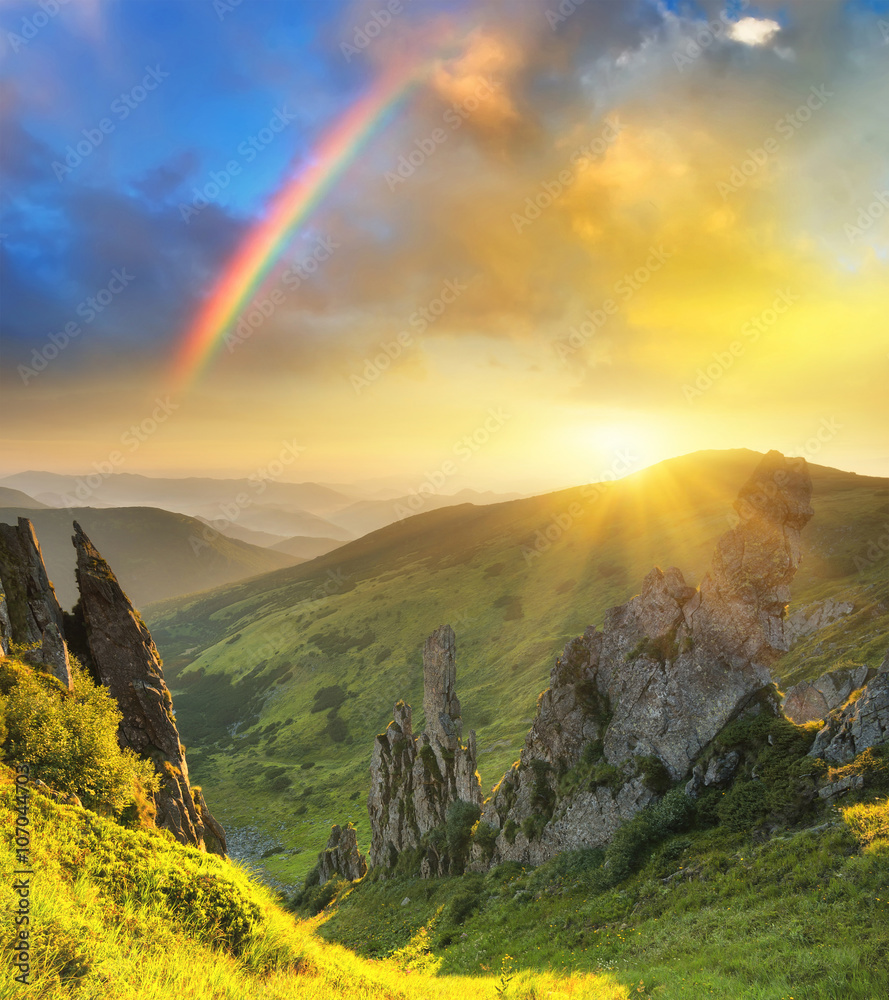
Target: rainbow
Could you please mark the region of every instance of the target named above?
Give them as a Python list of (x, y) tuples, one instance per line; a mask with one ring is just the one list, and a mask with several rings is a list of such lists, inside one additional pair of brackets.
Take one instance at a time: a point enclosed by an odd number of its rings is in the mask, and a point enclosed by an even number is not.
[(251, 231), (228, 263), (218, 282), (184, 336), (173, 365), (173, 378), (178, 388), (191, 382), (211, 359), (225, 332), (251, 299), (286, 245), (295, 228), (305, 220), (350, 163), (390, 110), (421, 79), (420, 67), (415, 63), (390, 70), (356, 101), (322, 137), (308, 159), (308, 165), (282, 188), (272, 200), (264, 217)]

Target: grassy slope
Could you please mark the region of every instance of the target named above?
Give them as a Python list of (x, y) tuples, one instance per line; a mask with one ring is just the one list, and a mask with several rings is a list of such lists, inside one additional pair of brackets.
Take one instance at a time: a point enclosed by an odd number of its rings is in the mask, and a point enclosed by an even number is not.
[[(517, 756), (552, 663), (566, 641), (634, 594), (651, 565), (678, 565), (694, 583), (705, 571), (716, 539), (730, 526), (731, 501), (759, 458), (751, 451), (705, 453), (668, 462), (608, 487), (599, 495), (580, 489), (482, 507), (466, 505), (425, 513), (374, 533), (307, 564), (195, 598), (154, 606), (147, 616), (163, 655), (192, 769), (224, 824), (261, 830), (257, 851), (279, 851), (262, 861), (277, 878), (292, 882), (311, 866), (333, 822), (355, 821), (363, 845), (370, 839), (365, 807), (372, 737), (389, 722), (393, 701), (402, 696), (415, 706), (415, 730), (422, 726), (422, 641), (437, 625), (449, 621), (457, 631), (459, 688), (465, 725), (478, 731), (479, 767), (484, 787), (489, 788)], [(794, 583), (794, 607), (832, 596), (855, 601), (856, 613), (791, 652), (779, 669), (787, 682), (819, 674), (844, 659), (877, 664), (883, 659), (889, 614), (886, 556), (865, 565), (869, 544), (883, 533), (889, 509), (886, 481), (813, 466), (815, 518), (803, 534), (804, 563)], [(348, 695), (335, 712), (311, 712), (318, 689), (338, 685)], [(527, 558), (538, 531), (558, 536), (546, 551)]]
[[(840, 816), (828, 830), (804, 832), (758, 846), (715, 830), (667, 842), (638, 875), (603, 895), (586, 894), (582, 874), (560, 875), (550, 865), (531, 873), (500, 868), (484, 878), (359, 884), (320, 933), (343, 936), (360, 949), (379, 953), (402, 944), (441, 907), (468, 890), (480, 908), (453, 928), (454, 943), (438, 955), (444, 962), (439, 976), (403, 971), (391, 960), (370, 960), (317, 938), (318, 922), (296, 922), (236, 865), (179, 845), (155, 831), (127, 831), (86, 811), (33, 795), (30, 806), (32, 842), (31, 949), (34, 972), (28, 988), (14, 981), (11, 960), (14, 855), (9, 837), (0, 840), (4, 904), (0, 910), (0, 1000), (27, 995), (38, 1000), (150, 1000), (214, 998), (232, 1000), (443, 1000), (456, 996), (474, 1000), (496, 997), (504, 964), (515, 972), (502, 995), (507, 1000), (570, 996), (576, 1000), (740, 1000), (873, 1000), (886, 995), (889, 974), (883, 958), (889, 941), (889, 803), (884, 799)], [(0, 824), (8, 831), (14, 820), (11, 773), (0, 767)], [(661, 881), (677, 869), (685, 874)]]
[[(31, 886), (31, 983), (16, 983), (12, 964), (13, 910), (19, 901), (11, 889), (16, 861), (9, 837), (0, 840), (3, 904), (0, 914), (0, 1000), (29, 996), (35, 1000), (185, 1000), (288, 1000), (295, 996), (309, 1000), (444, 1000), (456, 994), (474, 1000), (493, 996), (493, 977), (437, 979), (401, 970), (390, 962), (369, 962), (340, 947), (319, 941), (314, 932), (317, 922), (298, 923), (238, 866), (182, 846), (154, 831), (128, 831), (83, 809), (58, 805), (38, 794), (30, 802), (33, 876)], [(627, 1000), (628, 991), (611, 975), (564, 978), (577, 1000)], [(3, 766), (0, 770), (0, 825), (11, 830), (15, 818), (11, 772)], [(558, 984), (552, 975), (537, 975), (531, 980), (540, 992)]]
[[(342, 899), (332, 919), (319, 930), (322, 937), (340, 942), (366, 956), (382, 955), (402, 946), (421, 925), (432, 920), (432, 946), (443, 958), (442, 975), (498, 970), (505, 952), (516, 957), (519, 966), (536, 970), (610, 972), (632, 990), (638, 983), (646, 996), (680, 998), (718, 997), (727, 1000), (872, 1000), (889, 995), (889, 970), (884, 961), (889, 945), (889, 839), (863, 847), (840, 814), (827, 829), (805, 830), (757, 843), (748, 836), (717, 828), (676, 836), (657, 849), (640, 872), (607, 892), (590, 893), (583, 869), (565, 872), (560, 858), (532, 872), (505, 864), (487, 874), (423, 881), (404, 878), (359, 885)], [(870, 808), (871, 837), (878, 824), (889, 837), (889, 801), (882, 799)]]
[(0, 509), (0, 522), (15, 524), (19, 516), (32, 520), (49, 573), (62, 607), (70, 608), (78, 597), (74, 574), (76, 554), (71, 541), (73, 520), (78, 521), (113, 569), (124, 589), (138, 607), (163, 597), (188, 594), (268, 572), (293, 563), (292, 557), (221, 535), (194, 518), (151, 507), (89, 508), (32, 510), (19, 508)]

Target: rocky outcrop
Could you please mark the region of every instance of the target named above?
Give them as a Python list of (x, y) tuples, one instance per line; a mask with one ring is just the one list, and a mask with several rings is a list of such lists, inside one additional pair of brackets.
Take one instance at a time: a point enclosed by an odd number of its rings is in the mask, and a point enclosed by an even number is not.
[(184, 752), (173, 715), (171, 695), (164, 681), (161, 660), (147, 628), (106, 563), (75, 521), (74, 543), (77, 553), (77, 580), (81, 595), (81, 606), (89, 652), (95, 672), (117, 701), (122, 713), (118, 736), (120, 744), (153, 763), (160, 778), (160, 789), (155, 795), (156, 825), (171, 831), (179, 842), (225, 854), (225, 834), (209, 812), (199, 789), (191, 790)]
[(831, 713), (817, 736), (809, 755), (819, 757), (833, 764), (847, 764), (865, 750), (889, 743), (889, 670), (881, 670), (871, 679), (858, 698), (845, 707)]
[(813, 721), (826, 719), (830, 712), (844, 705), (852, 693), (865, 685), (876, 672), (864, 665), (855, 668), (832, 671), (811, 682), (803, 681), (790, 688), (786, 693), (782, 702), (782, 708), (786, 716), (798, 725)]
[(476, 763), (475, 732), (470, 732), (467, 745), (462, 744), (460, 708), (455, 691), (456, 668), (455, 639), (452, 627), (445, 625), (436, 630), (426, 642), (424, 650), (424, 709), (427, 729), (418, 735), (413, 735), (411, 707), (400, 701), (394, 707), (394, 718), (385, 732), (376, 737), (371, 764), (371, 788), (368, 803), (372, 832), (370, 858), (371, 866), (392, 869), (401, 851), (423, 846), (426, 851), (422, 866), (425, 874), (444, 874), (452, 869), (452, 861), (444, 851), (424, 842), (425, 835), (444, 826), (450, 807), (460, 800), (480, 807), (482, 798)]
[(12, 631), (5, 594), (0, 586), (0, 655), (5, 656), (9, 654), (12, 641)]
[(16, 526), (0, 524), (0, 580), (5, 597), (5, 609), (0, 612), (0, 632), (9, 629), (4, 648), (8, 651), (10, 642), (33, 647), (24, 654), (26, 659), (47, 668), (70, 691), (72, 682), (68, 651), (63, 637), (64, 633), (63, 616), (52, 585), (48, 578), (39, 544), (30, 521), (20, 517)]
[(518, 761), (504, 777), (484, 807), (482, 820), (497, 832), (492, 861), (515, 860), (536, 865), (564, 849), (603, 846), (619, 825), (648, 804), (664, 787), (688, 775), (698, 756), (729, 721), (756, 705), (759, 694), (771, 684), (770, 665), (788, 647), (783, 616), (790, 596), (789, 585), (800, 560), (800, 532), (812, 515), (811, 484), (805, 461), (769, 452), (740, 491), (735, 507), (740, 523), (719, 539), (710, 570), (697, 590), (687, 584), (678, 568), (650, 571), (638, 596), (607, 613), (602, 630), (591, 628), (568, 644), (552, 671), (550, 686), (539, 699), (537, 714)]
[(367, 871), (366, 859), (358, 849), (355, 827), (350, 823), (345, 828), (334, 824), (326, 848), (318, 856), (317, 870), (319, 883), (323, 884), (335, 876), (354, 881), (363, 877)]
[(788, 617), (785, 623), (785, 635), (789, 646), (794, 645), (799, 639), (815, 633), (854, 611), (854, 606), (852, 602), (844, 602), (828, 599), (822, 602), (806, 606), (796, 611)]

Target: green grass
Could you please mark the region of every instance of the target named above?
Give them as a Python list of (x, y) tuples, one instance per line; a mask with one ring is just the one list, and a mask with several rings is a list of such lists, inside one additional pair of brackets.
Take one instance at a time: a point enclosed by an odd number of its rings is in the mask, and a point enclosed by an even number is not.
[[(87, 810), (56, 804), (38, 793), (29, 802), (32, 841), (29, 927), (31, 968), (28, 985), (16, 981), (12, 964), (13, 910), (19, 900), (12, 890), (17, 864), (10, 837), (0, 839), (0, 874), (4, 895), (0, 918), (0, 1000), (28, 997), (38, 1000), (180, 1000), (352, 1000), (444, 1000), (455, 995), (474, 1000), (495, 996), (496, 977), (437, 978), (418, 972), (407, 953), (398, 961), (368, 961), (315, 936), (319, 921), (299, 922), (280, 908), (266, 890), (235, 864), (175, 843), (171, 837), (151, 830), (129, 831)], [(544, 974), (521, 977), (538, 995), (562, 987), (579, 1000), (627, 1000), (628, 992), (610, 975), (561, 978)], [(0, 766), (0, 825), (11, 830), (15, 819), (12, 771)], [(506, 997), (529, 996), (512, 991)]]
[(440, 975), (490, 974), (508, 953), (529, 970), (608, 972), (632, 991), (642, 983), (644, 996), (671, 998), (717, 997), (726, 1000), (877, 1000), (889, 992), (889, 830), (889, 802), (885, 798), (835, 814), (826, 828), (793, 832), (763, 842), (719, 828), (684, 833), (659, 844), (637, 874), (606, 891), (596, 891), (600, 852), (569, 852), (534, 871), (509, 863), (482, 874), (456, 879), (365, 881), (348, 893), (318, 933), (370, 957), (391, 953), (438, 914), (431, 936), (433, 951), (442, 960)]
[[(414, 706), (414, 730), (422, 729), (422, 642), (438, 625), (450, 621), (458, 636), (458, 688), (466, 730), (477, 729), (482, 786), (490, 790), (518, 755), (552, 665), (566, 641), (601, 621), (608, 608), (631, 597), (652, 565), (678, 565), (692, 582), (700, 582), (718, 537), (731, 525), (731, 502), (758, 459), (753, 452), (723, 452), (669, 461), (590, 495), (581, 489), (482, 507), (467, 505), (422, 514), (374, 533), (307, 564), (195, 597), (145, 609), (163, 657), (191, 770), (223, 824), (233, 828), (254, 826), (281, 851), (260, 861), (274, 877), (291, 884), (309, 871), (333, 823), (354, 822), (364, 848), (370, 836), (365, 804), (373, 736), (390, 721), (393, 701), (403, 698)], [(867, 563), (868, 545), (882, 533), (887, 508), (887, 481), (812, 466), (815, 516), (803, 534), (803, 563), (793, 585), (793, 608), (830, 597), (854, 601), (857, 611), (791, 651), (776, 668), (783, 685), (816, 676), (843, 660), (880, 664), (889, 628), (888, 556)], [(545, 551), (527, 558), (536, 537), (568, 515), (570, 524)], [(337, 686), (347, 694), (337, 706), (317, 711), (319, 692)], [(271, 788), (270, 768), (291, 781), (285, 790)]]
[[(25, 995), (42, 1000), (204, 1000), (445, 1000), (459, 995), (467, 1000), (570, 998), (577, 1000), (791, 1000), (878, 1000), (889, 989), (889, 799), (872, 795), (832, 813), (827, 824), (759, 841), (721, 828), (692, 830), (658, 843), (635, 874), (606, 890), (599, 889), (601, 852), (569, 852), (532, 871), (513, 863), (451, 879), (367, 879), (353, 887), (342, 886), (337, 907), (313, 920), (297, 920), (238, 865), (178, 844), (167, 834), (151, 830), (128, 830), (85, 809), (59, 805), (37, 793), (30, 801), (32, 982), (26, 987), (13, 979), (12, 955), (15, 857), (10, 837), (0, 840), (0, 871), (5, 897), (0, 912), (0, 1000)], [(12, 771), (0, 766), (0, 825), (10, 830), (15, 816)]]

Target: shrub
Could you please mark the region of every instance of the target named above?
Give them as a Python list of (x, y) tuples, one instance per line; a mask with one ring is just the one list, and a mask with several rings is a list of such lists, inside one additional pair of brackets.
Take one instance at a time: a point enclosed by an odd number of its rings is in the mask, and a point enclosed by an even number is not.
[(327, 710), (339, 708), (345, 701), (348, 696), (347, 691), (343, 689), (339, 684), (320, 688), (313, 696), (313, 703), (311, 709), (312, 714)]
[(469, 851), (472, 830), (480, 816), (480, 809), (478, 805), (458, 799), (449, 807), (446, 820), (445, 829), (448, 850), (452, 863), (452, 874), (454, 865), (461, 870)]
[(344, 720), (340, 718), (335, 709), (328, 714), (326, 732), (333, 743), (340, 743), (345, 741), (348, 735), (348, 729)]
[(644, 854), (659, 841), (690, 826), (695, 814), (695, 806), (680, 787), (671, 791), (658, 803), (647, 808), (619, 828), (605, 852), (606, 885), (613, 885), (625, 878), (640, 862)]
[(636, 764), (646, 786), (656, 794), (663, 794), (669, 790), (672, 784), (672, 779), (668, 770), (661, 760), (654, 755), (636, 757)]
[(767, 809), (767, 793), (761, 782), (753, 781), (737, 781), (722, 798), (716, 810), (720, 822), (732, 831), (739, 832), (747, 830), (763, 819)]
[(471, 834), (473, 843), (481, 849), (486, 859), (490, 859), (494, 852), (497, 838), (499, 831), (486, 822), (479, 821), (473, 826)]
[(69, 694), (53, 676), (6, 659), (0, 666), (0, 718), (4, 730), (3, 751), (5, 758), (30, 765), (35, 776), (54, 789), (78, 796), (85, 806), (101, 813), (117, 814), (136, 801), (139, 787), (150, 793), (158, 788), (158, 779), (150, 762), (141, 760), (130, 749), (121, 749), (117, 740), (118, 725), (122, 717), (116, 702), (106, 688), (95, 685), (76, 660), (72, 658), (73, 692)]

